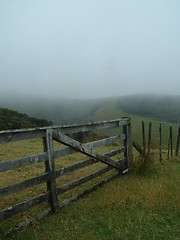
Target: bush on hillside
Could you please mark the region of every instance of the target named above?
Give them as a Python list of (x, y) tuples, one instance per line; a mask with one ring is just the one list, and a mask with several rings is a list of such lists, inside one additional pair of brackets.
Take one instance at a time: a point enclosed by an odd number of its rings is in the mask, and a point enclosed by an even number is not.
[(0, 108), (0, 130), (8, 130), (24, 128), (40, 127), (49, 126), (53, 124), (51, 121), (48, 121), (44, 119), (38, 119), (33, 117), (29, 117), (27, 114), (23, 114), (16, 111), (11, 110), (4, 108)]

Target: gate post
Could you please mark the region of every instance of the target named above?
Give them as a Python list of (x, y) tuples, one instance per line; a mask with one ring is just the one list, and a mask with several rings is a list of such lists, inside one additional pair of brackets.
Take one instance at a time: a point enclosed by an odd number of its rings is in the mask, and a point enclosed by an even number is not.
[(132, 136), (132, 128), (131, 123), (130, 119), (131, 121), (130, 117), (128, 121), (128, 127), (127, 125), (128, 131), (128, 164), (131, 164), (129, 163), (133, 162), (133, 151)]
[(53, 153), (53, 142), (52, 133), (52, 129), (47, 129), (46, 132), (46, 146), (47, 154), (48, 158), (46, 166), (46, 172), (47, 172), (49, 176), (49, 180), (47, 183), (48, 190), (50, 194), (50, 199), (49, 199), (51, 207), (51, 211), (54, 212), (57, 210), (58, 206), (58, 199), (57, 195), (56, 180), (55, 169)]
[(180, 126), (178, 127), (177, 138), (176, 147), (175, 156), (178, 156), (179, 149), (180, 135)]
[(125, 138), (124, 143), (125, 148), (124, 157), (126, 158), (126, 162), (125, 167), (128, 168), (130, 164), (130, 163), (133, 159), (132, 148), (132, 132), (131, 127), (130, 118), (128, 118), (127, 123), (127, 124), (123, 126), (123, 134), (125, 134)]

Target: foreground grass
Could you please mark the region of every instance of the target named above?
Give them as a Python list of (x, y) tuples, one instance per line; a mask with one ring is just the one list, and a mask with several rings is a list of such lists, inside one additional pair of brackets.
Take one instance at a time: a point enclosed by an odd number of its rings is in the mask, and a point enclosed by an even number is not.
[(71, 239), (160, 239), (180, 239), (180, 200), (180, 161), (176, 159), (161, 165), (157, 163), (153, 163), (142, 166), (141, 161), (138, 161), (133, 171), (125, 176), (121, 176), (88, 196), (74, 203), (53, 215), (49, 216), (41, 221), (14, 234), (9, 239)]
[[(95, 192), (58, 212), (54, 215), (49, 216), (41, 221), (36, 223), (9, 237), (9, 239), (112, 239), (180, 239), (180, 233), (179, 229), (180, 223), (180, 164), (178, 159), (171, 161), (165, 162), (167, 151), (163, 150), (163, 165), (152, 161), (151, 164), (142, 164), (141, 159), (138, 159), (133, 169), (125, 176), (118, 178)], [(9, 143), (0, 145), (0, 162), (9, 159), (16, 158), (41, 152), (43, 153), (42, 140), (38, 139), (33, 140)], [(44, 173), (44, 162), (0, 174), (0, 187), (11, 184), (20, 180), (25, 180), (37, 176)], [(39, 194), (46, 192), (46, 183), (33, 188), (4, 198), (0, 203), (0, 209), (2, 209), (28, 199)], [(27, 220), (31, 215), (35, 215), (48, 207), (47, 203), (34, 207), (27, 213), (25, 212), (7, 220), (1, 223), (0, 230), (4, 232), (21, 220)], [(69, 175), (59, 178), (57, 184), (59, 186), (69, 181), (83, 176), (102, 167), (99, 163)], [(61, 159), (56, 159), (55, 163), (56, 169), (84, 160), (86, 157), (81, 154), (74, 154)], [(101, 153), (109, 151), (120, 146), (113, 145), (104, 147), (98, 149)], [(74, 194), (74, 189), (66, 194), (59, 197), (59, 201)], [(153, 150), (153, 160), (157, 160), (159, 157), (157, 150)], [(80, 191), (88, 187), (84, 183), (81, 187), (75, 190)], [(55, 150), (64, 146), (54, 143)], [(90, 185), (95, 183), (96, 178)]]

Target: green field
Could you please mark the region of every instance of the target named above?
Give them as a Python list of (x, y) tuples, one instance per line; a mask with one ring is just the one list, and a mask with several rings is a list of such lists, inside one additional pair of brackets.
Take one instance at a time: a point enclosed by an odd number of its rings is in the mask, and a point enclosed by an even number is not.
[[(145, 123), (147, 136), (147, 128), (150, 120), (152, 123), (152, 144), (153, 150), (146, 163), (134, 149), (134, 163), (127, 174), (119, 177), (85, 197), (60, 210), (55, 215), (50, 215), (40, 221), (17, 232), (11, 235), (7, 239), (63, 239), (80, 239), (84, 240), (89, 239), (97, 240), (102, 239), (130, 239), (180, 239), (180, 175), (180, 160), (178, 157), (167, 160), (168, 122), (162, 122), (163, 150), (163, 162), (159, 164), (158, 137), (158, 133), (159, 121), (138, 116), (126, 114), (119, 109), (116, 105), (111, 103), (98, 110), (89, 120), (104, 120), (120, 118), (123, 116), (130, 116), (132, 125), (133, 137), (140, 145), (142, 144), (141, 125), (142, 119)], [(32, 140), (0, 144), (0, 161), (24, 156), (42, 152), (43, 150), (41, 138)], [(34, 165), (10, 171), (8, 173), (1, 173), (0, 177), (1, 187), (7, 185), (34, 177), (44, 173), (44, 163), (39, 163)], [(0, 203), (0, 208), (2, 209), (17, 203), (31, 198), (46, 191), (46, 184), (40, 184), (40, 185), (22, 192), (3, 198)], [(47, 208), (47, 203), (35, 207), (28, 211), (6, 220), (1, 223), (0, 228), (0, 239), (3, 239), (3, 233), (16, 224), (24, 220), (28, 222), (28, 219)], [(102, 167), (102, 163), (86, 168), (72, 174), (64, 176), (58, 180), (58, 184), (61, 185), (69, 181), (86, 175)], [(57, 168), (60, 168), (84, 160), (86, 157), (81, 154), (73, 154), (75, 155), (65, 157), (61, 160), (57, 159), (55, 163)], [(97, 182), (100, 178), (90, 181), (90, 182), (62, 195), (59, 201), (71, 196), (77, 191), (81, 191)], [(104, 147), (98, 149), (99, 152), (103, 153), (119, 147), (115, 144)], [(105, 135), (110, 135), (119, 134), (120, 129), (111, 130), (104, 130), (99, 133)], [(173, 124), (173, 140), (175, 143), (177, 125)], [(62, 148), (62, 145), (54, 142), (55, 149)]]
[[(158, 162), (158, 154), (153, 154), (146, 165), (136, 152), (134, 152), (134, 163), (127, 175), (121, 176), (80, 200), (59, 211), (54, 215), (49, 216), (38, 222), (26, 227), (22, 230), (11, 235), (8, 239), (85, 239), (168, 239), (180, 239), (180, 232), (179, 228), (180, 222), (180, 162), (179, 158), (166, 160), (166, 155), (163, 155), (163, 165)], [(7, 157), (6, 159), (12, 158), (12, 156), (19, 157), (28, 152), (28, 154), (36, 153), (42, 150), (42, 146), (40, 140), (32, 140), (26, 144), (26, 141), (1, 144), (1, 160)], [(13, 183), (19, 179), (24, 180), (44, 172), (44, 165), (41, 163), (35, 166), (31, 166), (15, 170), (13, 174), (6, 175), (1, 174), (1, 185)], [(17, 222), (28, 219), (31, 215), (37, 214), (47, 208), (47, 204), (43, 204), (28, 211), (2, 222), (0, 228), (2, 233), (6, 231)], [(2, 208), (32, 196), (44, 191), (46, 186), (40, 185), (24, 192), (7, 197), (0, 204)], [(77, 178), (88, 173), (87, 169), (74, 174), (59, 180), (61, 184), (73, 178)], [(63, 159), (63, 164), (68, 165), (71, 163), (84, 158), (81, 154), (75, 154), (74, 157), (67, 157)], [(100, 151), (105, 152), (118, 146), (102, 147)], [(61, 197), (61, 200), (72, 195), (75, 191), (73, 190)], [(57, 161), (56, 166), (62, 167), (62, 162)], [(98, 166), (93, 166), (89, 171), (97, 170)], [(93, 184), (98, 180), (94, 179), (88, 186)], [(85, 186), (80, 186), (78, 191), (83, 190)], [(59, 148), (59, 144), (54, 147)], [(1, 238), (3, 239), (3, 233)]]
[(33, 225), (26, 228), (21, 231), (11, 235), (10, 239), (24, 239), (28, 240), (33, 239), (85, 239), (93, 239), (97, 240), (102, 239), (162, 239), (173, 240), (180, 239), (180, 187), (180, 162), (175, 160), (162, 165), (153, 163), (148, 165), (143, 173), (136, 166), (136, 171), (131, 170), (131, 172), (125, 176), (121, 176), (89, 195), (51, 216), (49, 216)]
[[(173, 145), (174, 150), (176, 146), (177, 130), (179, 125), (175, 123), (171, 123), (166, 121), (162, 121), (151, 118), (134, 115), (124, 112), (117, 106), (116, 102), (111, 102), (110, 104), (106, 104), (105, 106), (101, 108), (97, 111), (95, 113), (92, 117), (89, 118), (89, 120), (94, 121), (117, 119), (123, 117), (131, 117), (132, 133), (133, 140), (137, 142), (138, 144), (142, 146), (142, 121), (144, 121), (145, 125), (146, 145), (148, 140), (149, 122), (153, 123), (152, 124), (152, 148), (158, 148), (159, 144), (159, 128), (160, 122), (162, 125), (162, 146), (165, 150), (166, 149), (168, 148), (169, 128), (170, 124), (172, 125)], [(102, 134), (109, 135), (117, 134), (119, 133), (119, 129), (115, 129), (112, 131), (111, 129), (110, 131), (106, 130), (101, 131)]]

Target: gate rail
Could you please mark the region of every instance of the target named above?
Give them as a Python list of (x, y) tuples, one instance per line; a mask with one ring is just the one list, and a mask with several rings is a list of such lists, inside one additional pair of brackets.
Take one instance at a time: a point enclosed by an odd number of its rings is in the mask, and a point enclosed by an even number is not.
[[(120, 174), (126, 173), (132, 156), (131, 126), (129, 118), (122, 118), (122, 119), (77, 125), (70, 125), (50, 127), (18, 130), (4, 131), (0, 131), (0, 143), (15, 141), (26, 140), (37, 138), (43, 138), (43, 144), (44, 152), (42, 153), (11, 160), (7, 160), (0, 162), (0, 173), (38, 163), (43, 162), (45, 163), (45, 173), (39, 176), (22, 181), (6, 186), (2, 186), (0, 189), (0, 198), (2, 202), (4, 197), (24, 190), (28, 188), (33, 187), (42, 183), (46, 183), (47, 188), (45, 193), (1, 210), (0, 211), (0, 221), (4, 220), (43, 202), (48, 201), (50, 206), (47, 210), (37, 216), (30, 218), (29, 222), (33, 221), (42, 217), (50, 212), (54, 212), (59, 208), (61, 208), (90, 192), (109, 181)], [(121, 128), (121, 132), (119, 135), (98, 140), (83, 144), (66, 135), (73, 133), (92, 131), (95, 131), (107, 128)], [(99, 162), (103, 163), (107, 166), (78, 179), (66, 183), (60, 186), (57, 186), (57, 179), (62, 176), (92, 165)], [(59, 202), (58, 196), (65, 192), (89, 181), (113, 169), (116, 169), (115, 173), (113, 172), (111, 176), (102, 180), (91, 187), (63, 201)], [(56, 170), (55, 158), (62, 161), (62, 157), (70, 155), (80, 152), (90, 157), (90, 158)], [(118, 142), (122, 142), (122, 146), (105, 154), (101, 154), (94, 150), (95, 148)], [(53, 145), (53, 140), (61, 143), (69, 147), (67, 147), (62, 149), (54, 150)], [(122, 158), (117, 161), (111, 159), (112, 156), (123, 153)], [(16, 228), (17, 229), (28, 223), (20, 223)]]

